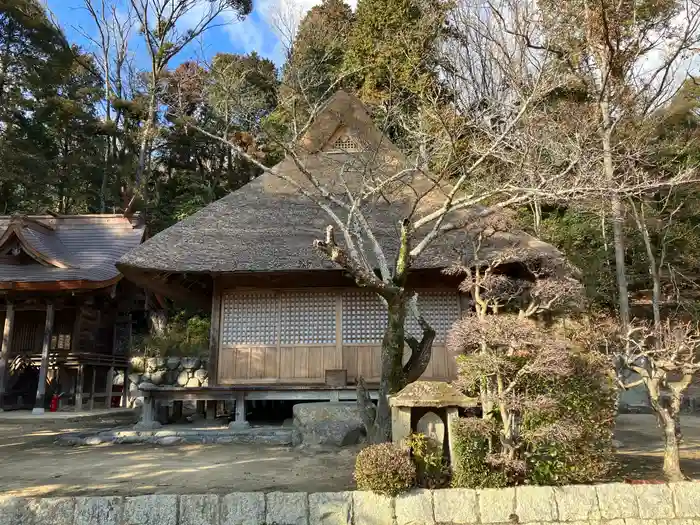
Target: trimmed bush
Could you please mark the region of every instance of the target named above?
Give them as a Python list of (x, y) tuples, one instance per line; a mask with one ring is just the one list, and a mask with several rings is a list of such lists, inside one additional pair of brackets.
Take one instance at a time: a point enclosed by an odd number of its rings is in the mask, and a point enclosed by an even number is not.
[(392, 443), (384, 443), (367, 446), (357, 455), (354, 476), (358, 489), (370, 491), (380, 494), (394, 496), (413, 488), (416, 483), (416, 468), (407, 451)]
[(453, 447), (456, 457), (452, 458), (452, 486), (463, 488), (496, 488), (505, 487), (509, 484), (505, 472), (491, 465), (488, 460), (490, 454), (491, 444), (496, 437), (497, 428), (493, 422), (478, 418), (472, 417), (470, 418), (461, 418), (454, 424), (452, 431)]

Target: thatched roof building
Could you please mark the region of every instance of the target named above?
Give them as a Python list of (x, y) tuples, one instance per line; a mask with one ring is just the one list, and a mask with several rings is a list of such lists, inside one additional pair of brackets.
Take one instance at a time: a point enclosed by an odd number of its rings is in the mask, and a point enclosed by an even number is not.
[[(325, 370), (346, 369), (350, 383), (361, 374), (370, 382), (378, 378), (378, 346), (387, 316), (375, 297), (358, 289), (349, 277), (315, 251), (312, 241), (323, 238), (330, 216), (279, 174), (289, 177), (311, 194), (318, 193), (290, 156), (268, 173), (158, 234), (120, 259), (118, 267), (128, 278), (169, 297), (212, 304), (212, 359), (219, 384), (306, 382), (323, 382)], [(375, 126), (359, 100), (341, 90), (330, 99), (301, 142), (298, 154), (300, 161), (327, 190), (343, 199), (349, 191), (381, 184), (387, 174), (403, 173), (361, 209), (388, 258), (396, 256), (400, 222), (415, 208), (417, 214), (432, 210), (444, 202), (445, 190), (420, 171), (411, 168), (411, 164)], [(464, 232), (457, 231), (435, 243), (414, 262), (413, 286), (423, 289), (424, 315), (437, 327), (438, 339), (427, 378), (450, 378), (454, 368), (440, 341), (463, 307), (454, 282), (439, 271), (464, 256)], [(552, 247), (524, 234), (505, 233), (492, 236), (486, 253), (515, 245), (530, 253), (561, 257)], [(450, 221), (467, 221), (465, 212), (446, 218)], [(334, 212), (346, 219), (345, 210), (332, 206)]]

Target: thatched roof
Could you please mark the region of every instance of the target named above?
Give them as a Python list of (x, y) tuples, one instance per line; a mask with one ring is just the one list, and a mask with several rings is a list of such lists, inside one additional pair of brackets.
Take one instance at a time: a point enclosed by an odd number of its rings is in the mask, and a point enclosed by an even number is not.
[[(317, 253), (313, 247), (313, 240), (323, 238), (326, 227), (331, 223), (327, 213), (291, 185), (274, 174), (267, 173), (260, 176), (233, 193), (215, 202), (175, 225), (159, 233), (121, 258), (117, 266), (128, 276), (141, 270), (175, 273), (277, 272), (337, 268)], [(405, 158), (373, 124), (363, 105), (355, 97), (341, 91), (334, 95), (319, 115), (302, 142), (301, 161), (332, 192), (344, 196), (347, 186), (357, 184), (360, 176), (346, 170), (349, 159), (368, 163), (368, 153), (350, 153), (338, 150), (339, 143), (370, 145), (364, 150), (373, 152), (373, 163), (391, 164), (392, 174), (408, 164)], [(379, 199), (366, 205), (363, 210), (388, 257), (395, 256), (398, 246), (398, 224), (408, 214), (416, 200), (415, 189), (433, 189), (435, 184), (420, 172), (412, 171), (385, 192), (386, 199)], [(417, 268), (440, 268), (455, 262), (465, 246), (459, 241), (459, 232), (444, 237), (425, 252), (413, 265)], [(559, 253), (551, 246), (524, 234), (511, 233), (492, 236), (490, 250), (497, 250), (515, 243), (529, 251)], [(274, 168), (274, 173), (283, 173), (307, 188), (313, 188), (300, 172), (291, 158), (287, 158)], [(418, 211), (433, 210), (444, 201), (444, 193), (439, 189), (435, 189), (419, 201)], [(344, 210), (335, 209), (339, 216), (346, 217)]]
[(64, 216), (42, 215), (16, 215), (12, 216), (0, 216), (0, 289), (48, 287), (55, 283), (64, 283), (60, 286), (71, 288), (95, 288), (109, 285), (121, 276), (114, 265), (120, 257), (140, 243), (144, 234), (144, 224), (133, 222), (121, 215), (82, 215)]

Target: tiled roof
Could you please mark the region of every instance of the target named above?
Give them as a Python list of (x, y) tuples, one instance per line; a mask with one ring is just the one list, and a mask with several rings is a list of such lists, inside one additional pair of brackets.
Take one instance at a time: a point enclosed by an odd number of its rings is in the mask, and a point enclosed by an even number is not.
[(121, 215), (34, 216), (0, 216), (0, 250), (9, 243), (18, 243), (21, 249), (36, 261), (28, 264), (9, 264), (0, 260), (0, 288), (5, 283), (30, 283), (66, 281), (82, 281), (96, 284), (112, 280), (120, 275), (114, 263), (127, 252), (141, 243), (144, 233), (144, 225), (134, 224), (127, 218)]

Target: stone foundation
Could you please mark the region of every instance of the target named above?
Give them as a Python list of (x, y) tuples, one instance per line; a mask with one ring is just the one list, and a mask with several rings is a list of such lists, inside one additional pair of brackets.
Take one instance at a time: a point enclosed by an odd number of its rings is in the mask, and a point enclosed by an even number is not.
[(520, 524), (623, 525), (700, 525), (700, 483), (688, 482), (666, 485), (638, 485), (610, 484), (594, 486), (532, 487), (475, 490), (459, 489), (429, 491), (420, 490), (393, 498), (362, 492), (316, 493), (247, 493), (191, 495), (157, 495), (130, 497), (5, 498), (0, 500), (0, 525), (344, 525), (403, 525)]

